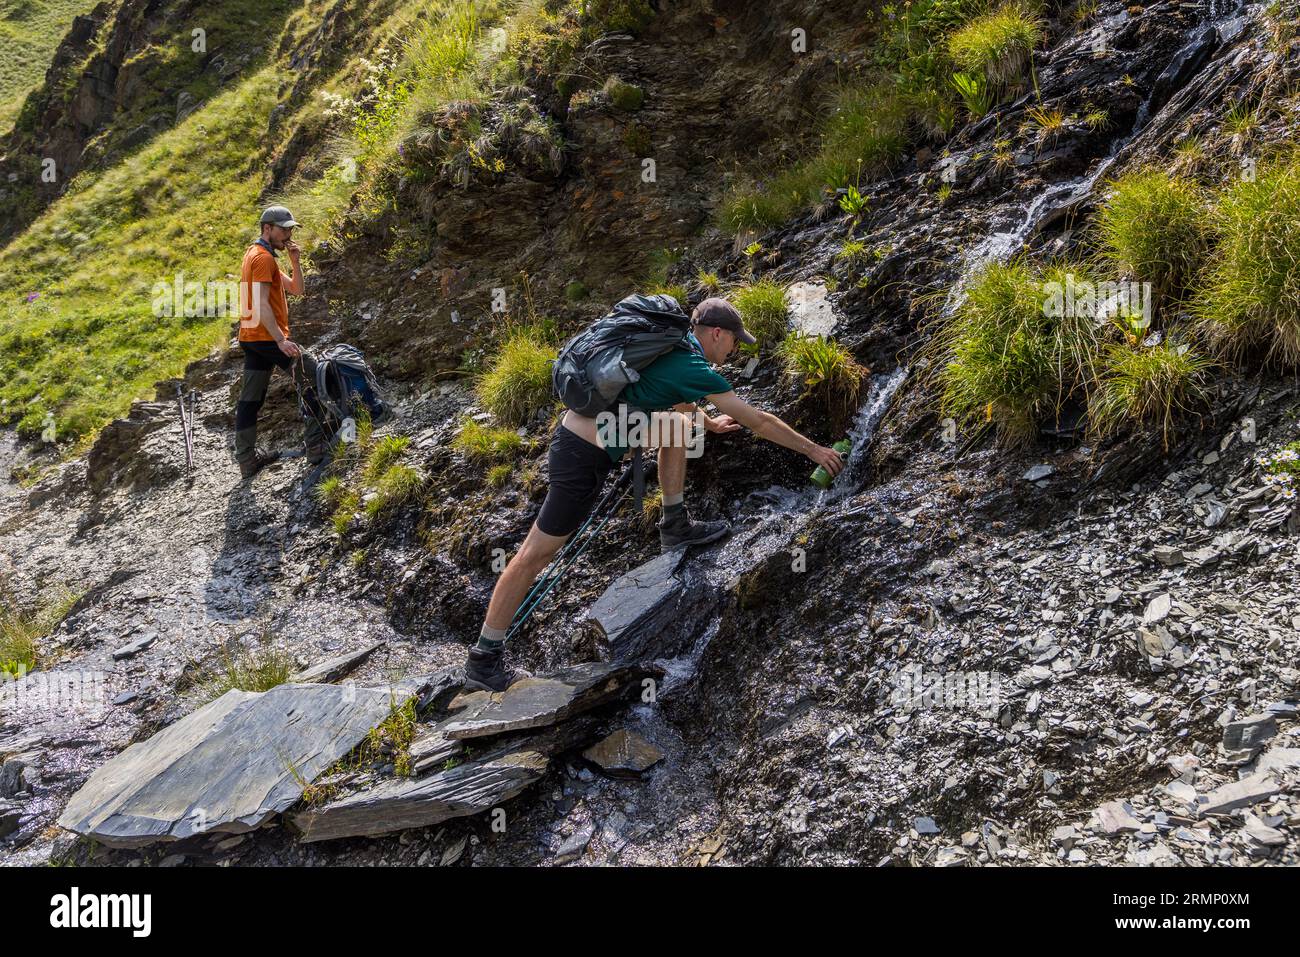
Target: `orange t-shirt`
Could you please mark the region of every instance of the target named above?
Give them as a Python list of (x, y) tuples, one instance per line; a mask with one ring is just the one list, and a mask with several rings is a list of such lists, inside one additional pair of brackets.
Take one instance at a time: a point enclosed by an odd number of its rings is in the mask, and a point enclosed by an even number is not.
[(281, 271), (274, 255), (261, 245), (254, 243), (245, 252), (241, 266), (240, 297), (240, 319), (239, 340), (244, 341), (274, 341), (274, 337), (252, 315), (253, 283), (266, 283), (270, 284), (269, 301), (272, 313), (283, 336), (289, 339), (288, 308), (284, 285), (284, 275)]

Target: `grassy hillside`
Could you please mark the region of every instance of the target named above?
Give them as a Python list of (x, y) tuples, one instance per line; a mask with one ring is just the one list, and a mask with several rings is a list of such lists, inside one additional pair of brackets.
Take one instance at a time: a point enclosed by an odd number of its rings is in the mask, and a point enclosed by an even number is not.
[[(152, 395), (154, 382), (175, 375), (225, 337), (231, 319), (226, 315), (156, 317), (152, 308), (157, 284), (237, 280), (238, 262), (269, 183), (267, 117), (291, 86), (285, 51), (309, 33), (322, 11), (310, 8), (284, 25), (288, 38), (276, 55), (280, 59), (237, 87), (215, 95), (185, 121), (105, 172), (84, 171), (64, 194), (0, 254), (0, 424), (15, 423), (25, 436), (39, 435), (53, 414), (59, 440), (88, 439), (104, 424), (127, 411), (132, 400)], [(349, 206), (363, 218), (391, 207), (393, 182), (411, 172), (398, 145), (433, 130), (447, 102), (482, 102), (493, 88), (517, 80), (522, 56), (571, 51), (591, 31), (624, 23), (642, 0), (608, 0), (549, 12), (541, 0), (424, 0), (391, 13), (380, 11), (344, 64), (326, 77), (280, 132), (302, 121), (314, 127), (307, 175), (292, 178), (278, 193), (308, 226), (299, 239), (305, 244), (332, 234)], [(478, 151), (500, 147), (499, 136), (457, 142), (428, 163), (484, 158)], [(547, 148), (559, 146), (554, 130), (544, 120), (531, 115), (521, 120), (522, 132)], [(222, 0), (216, 23), (227, 22), (251, 0)], [(490, 29), (499, 23), (510, 39), (504, 50), (492, 48)], [(264, 5), (278, 18), (288, 8), (285, 0)]]
[(15, 120), (26, 94), (40, 82), (58, 44), (67, 31), (74, 17), (86, 13), (94, 7), (96, 0), (0, 0), (0, 132), (7, 130)]
[(231, 319), (218, 316), (156, 318), (152, 308), (155, 283), (172, 284), (178, 275), (204, 283), (237, 278), (238, 262), (246, 242), (255, 236), (254, 217), (260, 192), (265, 186), (263, 137), (281, 76), (268, 67), (233, 90), (215, 98), (179, 126), (89, 184), (64, 196), (0, 256), (0, 407), (0, 418), (17, 421), (25, 434), (39, 433), (48, 411), (56, 412), (60, 437), (87, 435), (127, 409), (131, 399), (149, 394), (155, 381), (180, 372), (186, 363), (224, 339)]

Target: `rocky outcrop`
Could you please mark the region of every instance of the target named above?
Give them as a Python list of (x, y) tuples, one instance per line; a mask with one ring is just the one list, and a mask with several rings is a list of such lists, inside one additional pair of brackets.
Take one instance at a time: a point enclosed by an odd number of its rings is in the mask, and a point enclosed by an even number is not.
[(231, 691), (140, 744), (133, 745), (98, 769), (70, 801), (58, 822), (62, 827), (112, 847), (131, 848), (210, 833), (237, 834), (253, 830), (298, 801), (305, 786), (348, 752), (389, 713), (392, 702), (389, 690), (288, 683), (262, 693)]

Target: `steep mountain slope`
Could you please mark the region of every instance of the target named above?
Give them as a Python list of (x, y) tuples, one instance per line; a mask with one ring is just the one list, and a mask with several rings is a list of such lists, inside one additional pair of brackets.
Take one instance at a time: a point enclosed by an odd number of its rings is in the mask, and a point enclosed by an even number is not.
[[(688, 471), (691, 508), (731, 518), (735, 535), (689, 560), (679, 601), (641, 653), (667, 672), (660, 699), (610, 720), (658, 743), (667, 758), (642, 781), (604, 779), (574, 754), (513, 803), (505, 835), (480, 817), (391, 837), (302, 845), (281, 827), (240, 839), (197, 839), (175, 850), (193, 862), (551, 862), (577, 855), (585, 862), (941, 863), (1296, 863), (1297, 837), (1295, 508), (1259, 458), (1297, 439), (1295, 383), (1257, 341), (1215, 368), (1202, 404), (1096, 435), (1083, 420), (1111, 378), (1079, 379), (1042, 399), (1028, 436), (1008, 448), (992, 434), (1017, 408), (1008, 389), (971, 419), (950, 408), (944, 332), (969, 319), (1002, 264), (1066, 262), (1085, 276), (1116, 176), (1153, 167), (1186, 171), (1209, 193), (1290, 168), (1297, 58), (1293, 10), (1170, 5), (1048, 10), (1025, 77), (977, 110), (920, 95), (880, 100), (879, 61), (918, 66), (881, 50), (899, 11), (852, 4), (598, 6), (595, 22), (535, 6), (482, 8), (476, 27), (440, 4), (408, 23), (407, 66), (391, 63), (382, 14), (358, 27), (343, 5), (314, 8), (266, 67), (50, 207), (0, 262), (33, 290), (84, 242), (86, 270), (50, 287), (89, 327), (53, 313), (39, 329), (68, 339), (43, 381), (11, 395), (29, 435), (50, 410), (87, 436), (154, 376), (180, 370), (179, 353), (114, 337), (124, 356), (158, 355), (98, 409), (54, 385), (92, 334), (121, 335), (97, 282), (116, 246), (91, 228), (137, 229), (135, 289), (160, 262), (147, 245), (168, 206), (132, 189), (168, 157), (209, 227), (191, 251), (161, 265), (205, 276), (238, 253), (239, 212), (274, 194), (311, 211), (313, 287), (294, 312), (300, 339), (362, 343), (399, 402), (400, 460), (418, 473), (418, 491), (389, 502), (347, 462), (331, 473), (356, 502), (322, 502), (314, 477), (296, 460), (241, 486), (225, 451), (239, 355), (221, 350), (185, 368), (183, 385), (200, 393), (195, 474), (187, 476), (172, 382), (98, 434), (88, 455), (62, 461), (11, 434), (1, 463), (38, 479), (0, 497), (4, 572), (25, 607), (65, 583), (84, 595), (42, 647), (38, 675), (98, 674), (103, 698), (90, 709), (36, 707), (1, 715), (0, 741), (39, 755), (7, 859), (24, 863), (88, 852), (49, 826), (91, 770), (198, 705), (203, 674), (270, 646), (303, 665), (383, 639), (387, 646), (354, 674), (373, 685), (459, 663), (483, 615), (498, 552), (516, 548), (537, 512), (552, 410), (543, 406), (510, 426), (523, 440), (492, 474), (455, 442), (467, 415), (491, 420), (467, 373), (511, 331), (569, 329), (636, 285), (654, 283), (696, 302), (715, 286), (737, 295), (766, 281), (793, 290), (791, 326), (826, 331), (872, 372), (855, 401), (853, 470), (827, 493), (807, 489), (805, 460), (744, 435), (713, 439)], [(521, 662), (539, 672), (609, 654), (582, 615), (614, 580), (658, 551), (654, 531), (626, 507), (515, 643)], [(740, 394), (829, 442), (844, 434), (832, 411), (768, 349), (747, 372), (732, 369)], [(1277, 781), (1243, 805), (1221, 790), (1260, 757), (1220, 743), (1242, 716), (1271, 709)], [(295, 442), (289, 386), (278, 382), (264, 415), (273, 439)], [(1179, 345), (1196, 299), (1161, 299), (1155, 330)], [(1107, 320), (1107, 346), (1144, 356), (1166, 343)], [(192, 135), (220, 123), (228, 158), (182, 152)], [(193, 325), (189, 359), (219, 341), (230, 323), (218, 315)], [(505, 23), (507, 56), (455, 40)], [(844, 127), (868, 116), (842, 183)], [(892, 158), (865, 173), (853, 163), (888, 140)], [(290, 80), (278, 58), (287, 53), (307, 68)], [(806, 56), (790, 47), (794, 29), (811, 39)], [(321, 110), (322, 88), (351, 103)], [(237, 119), (273, 114), (267, 132)]]
[(54, 51), (73, 18), (88, 11), (92, 4), (84, 0), (51, 0), (7, 0), (0, 8), (0, 91), (0, 130), (7, 130), (12, 124), (28, 92), (39, 83)]

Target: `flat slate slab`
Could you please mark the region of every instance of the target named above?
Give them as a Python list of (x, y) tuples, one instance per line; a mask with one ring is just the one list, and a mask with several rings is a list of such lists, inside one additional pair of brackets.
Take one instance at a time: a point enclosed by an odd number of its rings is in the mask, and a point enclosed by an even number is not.
[(642, 679), (662, 677), (662, 672), (652, 667), (592, 662), (565, 668), (547, 677), (524, 678), (500, 693), (478, 692), (462, 696), (452, 703), (463, 705), (456, 714), (440, 725), (442, 732), (450, 739), (478, 738), (551, 725), (639, 690)]
[(305, 842), (360, 836), (375, 836), (411, 828), (430, 826), (449, 819), (481, 813), (517, 796), (545, 774), (552, 756), (591, 742), (597, 734), (598, 718), (586, 715), (532, 734), (513, 735), (494, 750), (459, 765), (425, 777), (391, 779), (325, 805), (300, 811), (288, 819)]
[(332, 683), (349, 674), (367, 660), (378, 649), (387, 643), (383, 641), (377, 641), (359, 650), (332, 658), (309, 667), (293, 676), (290, 681), (297, 683)]
[(62, 827), (112, 847), (136, 848), (160, 841), (174, 841), (205, 833), (241, 833), (255, 829), (299, 800), (304, 786), (353, 749), (390, 712), (390, 691), (319, 684), (284, 684), (263, 693), (231, 691), (144, 741), (134, 744), (100, 767), (73, 797), (57, 823)]
[(663, 640), (684, 601), (692, 590), (679, 571), (686, 550), (681, 549), (658, 556), (626, 573), (610, 584), (588, 613), (587, 618), (608, 650), (611, 660), (625, 661), (659, 657), (662, 650)]
[(291, 822), (305, 842), (360, 836), (375, 836), (410, 828), (432, 825), (449, 819), (478, 813), (510, 799), (541, 778), (549, 765), (549, 757), (537, 751), (522, 750), (468, 763), (422, 778), (394, 780), (325, 806), (292, 815)]

